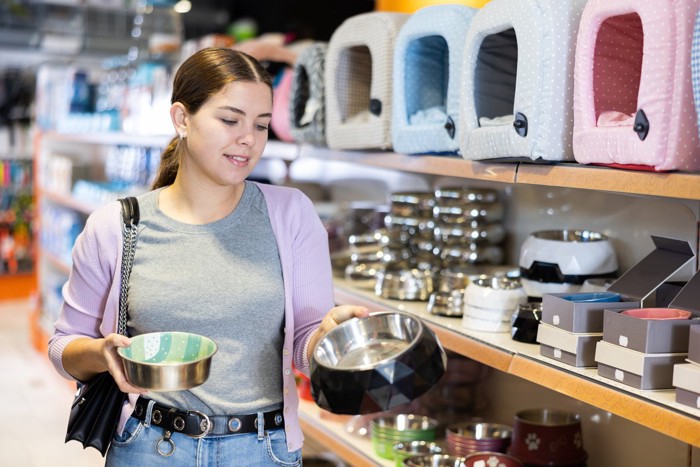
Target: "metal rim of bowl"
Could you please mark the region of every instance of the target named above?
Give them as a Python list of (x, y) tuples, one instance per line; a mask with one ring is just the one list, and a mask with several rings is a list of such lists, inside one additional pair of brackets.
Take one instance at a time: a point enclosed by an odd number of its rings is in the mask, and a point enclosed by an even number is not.
[[(513, 429), (513, 427), (504, 424), (484, 422), (469, 422), (465, 423), (458, 423), (450, 425), (446, 428), (446, 433), (451, 436), (456, 436), (469, 439), (489, 440), (490, 439), (506, 439), (511, 438)], [(501, 434), (500, 436), (481, 436), (483, 437), (468, 436), (462, 433), (462, 431), (476, 426), (483, 426), (497, 428)]]
[(483, 275), (470, 281), (471, 283), (477, 286), (491, 289), (506, 290), (510, 290), (522, 288), (522, 285), (519, 279), (514, 279), (503, 276)]
[[(562, 410), (543, 408), (541, 409), (528, 409), (520, 411), (515, 414), (515, 418), (517, 421), (532, 425), (541, 426), (554, 427), (575, 425), (581, 423), (581, 418), (579, 414)], [(553, 420), (548, 422), (547, 419), (551, 417)], [(542, 418), (544, 414), (544, 421)]]
[[(356, 372), (371, 370), (397, 358), (402, 355), (410, 351), (423, 336), (425, 326), (421, 320), (415, 316), (409, 313), (397, 311), (380, 311), (376, 312), (372, 312), (365, 319), (370, 319), (374, 317), (378, 317), (384, 315), (400, 315), (409, 318), (417, 323), (418, 327), (417, 331), (407, 347), (401, 351), (387, 358), (369, 364), (356, 366), (350, 371), (358, 371)], [(326, 334), (317, 342), (313, 349), (312, 355), (315, 362), (318, 366), (332, 370), (339, 370), (334, 366), (330, 366), (315, 358), (317, 352), (324, 340), (330, 337), (334, 334), (340, 333), (345, 326), (349, 326), (350, 324), (360, 320), (359, 318), (355, 318), (341, 323)]]
[(417, 440), (411, 441), (404, 441), (397, 443), (392, 446), (392, 451), (410, 455), (414, 454), (421, 454), (425, 452), (421, 451), (412, 451), (407, 449), (416, 447), (425, 448), (429, 450), (424, 453), (431, 454), (435, 454), (442, 453), (443, 449), (439, 444), (433, 441)]
[(545, 230), (533, 232), (531, 236), (538, 239), (544, 240), (564, 242), (578, 242), (583, 243), (588, 242), (607, 241), (608, 237), (603, 233), (595, 231), (580, 229), (554, 229), (552, 230)]
[(499, 196), (498, 191), (490, 188), (477, 188), (452, 186), (436, 188), (435, 193), (435, 198), (440, 199), (444, 198), (451, 199), (457, 199), (467, 203), (491, 203), (497, 201)]
[[(429, 416), (413, 414), (396, 414), (394, 415), (388, 415), (376, 417), (372, 419), (371, 424), (372, 425), (380, 429), (386, 429), (398, 431), (423, 431), (436, 429), (439, 425), (438, 420)], [(397, 421), (400, 417), (404, 417), (408, 419), (417, 420), (428, 423), (429, 424), (428, 428), (411, 428), (404, 430), (399, 430), (396, 426), (395, 422), (393, 426), (383, 425), (379, 423), (389, 420)]]
[(402, 191), (389, 194), (389, 198), (390, 204), (396, 203), (430, 206), (434, 201), (434, 193), (431, 191)]
[[(208, 355), (197, 359), (184, 362), (146, 362), (142, 360), (134, 359), (124, 355), (121, 347), (117, 349), (118, 355), (125, 360), (140, 365), (145, 365), (155, 367), (165, 366), (170, 367), (185, 366), (204, 361), (214, 356), (218, 351), (218, 346), (214, 340), (204, 336), (192, 333), (174, 331), (170, 333), (176, 333), (187, 334), (201, 337), (203, 339), (209, 340), (214, 346), (214, 350)], [(155, 332), (151, 333), (146, 333), (131, 337), (136, 337), (159, 334), (165, 334), (161, 332)]]

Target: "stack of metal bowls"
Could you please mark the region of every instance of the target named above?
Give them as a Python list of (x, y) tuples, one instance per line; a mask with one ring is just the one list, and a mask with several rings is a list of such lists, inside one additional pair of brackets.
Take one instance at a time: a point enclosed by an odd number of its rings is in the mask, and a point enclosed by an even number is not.
[(383, 270), (386, 262), (384, 253), (385, 243), (387, 240), (386, 232), (382, 229), (371, 232), (360, 233), (350, 235), (348, 240), (350, 255), (350, 262), (345, 268), (345, 278), (357, 287), (371, 289), (375, 286), (377, 273)]
[(505, 453), (511, 443), (512, 429), (510, 426), (494, 423), (472, 422), (466, 422), (449, 425), (446, 430), (446, 434), (447, 450), (449, 454), (459, 456), (466, 456), (472, 453), (484, 451)]
[(411, 414), (398, 414), (394, 415), (379, 416), (371, 421), (370, 428), (370, 436), (373, 447), (377, 455), (386, 459), (395, 459), (394, 445), (401, 442), (426, 441), (435, 441), (437, 432), (438, 420), (429, 417)]
[(406, 191), (392, 193), (389, 197), (389, 213), (385, 218), (385, 224), (393, 241), (388, 246), (393, 252), (395, 257), (406, 266), (413, 268), (432, 270), (436, 267), (435, 256), (432, 245), (434, 225), (432, 216), (435, 199), (433, 191)]
[(434, 224), (433, 239), (440, 258), (440, 267), (447, 268), (452, 266), (477, 265), (495, 265), (502, 264), (505, 256), (501, 244), (505, 238), (506, 232), (502, 224), (504, 216), (504, 207), (497, 190), (481, 188), (459, 187), (444, 187), (434, 190), (433, 220)]
[(438, 287), (429, 299), (428, 311), (433, 314), (458, 317), (463, 316), (464, 300), (464, 292), (471, 279), (485, 272), (487, 268), (502, 264), (504, 257), (504, 251), (501, 245), (505, 238), (506, 232), (502, 224), (503, 216), (503, 204), (497, 191), (490, 189), (462, 187), (443, 187), (435, 190), (435, 200), (433, 208), (433, 234), (432, 245), (439, 269)]
[(375, 294), (387, 299), (427, 301), (434, 289), (433, 279), (437, 266), (431, 242), (433, 229), (432, 212), (434, 201), (433, 191), (406, 191), (392, 193), (389, 197), (389, 212), (385, 217), (386, 232), (383, 253), (386, 267), (376, 275)]
[(463, 316), (464, 296), (465, 290), (471, 281), (480, 276), (475, 273), (473, 268), (464, 266), (454, 266), (439, 270), (436, 290), (430, 295), (427, 308), (430, 313), (437, 315), (459, 317)]

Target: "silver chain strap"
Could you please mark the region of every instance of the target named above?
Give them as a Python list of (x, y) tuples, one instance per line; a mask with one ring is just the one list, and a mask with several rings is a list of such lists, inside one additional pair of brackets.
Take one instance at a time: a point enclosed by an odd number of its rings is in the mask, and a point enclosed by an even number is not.
[(117, 333), (126, 335), (128, 309), (127, 302), (129, 283), (129, 279), (134, 259), (134, 254), (137, 236), (137, 227), (132, 221), (129, 223), (123, 222), (123, 251), (121, 267), (121, 284), (119, 304), (119, 313)]

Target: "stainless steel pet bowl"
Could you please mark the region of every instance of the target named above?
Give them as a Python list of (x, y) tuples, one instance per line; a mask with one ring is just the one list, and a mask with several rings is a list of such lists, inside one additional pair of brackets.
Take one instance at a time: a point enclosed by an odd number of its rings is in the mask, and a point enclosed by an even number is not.
[(216, 343), (207, 337), (185, 332), (154, 332), (131, 337), (131, 346), (117, 349), (118, 354), (122, 359), (127, 380), (134, 385), (154, 392), (186, 390), (202, 384), (208, 379), (211, 360), (217, 349)]
[(312, 397), (320, 407), (338, 414), (361, 414), (381, 412), (411, 401), (433, 387), (444, 373), (446, 368), (446, 353), (434, 333), (419, 318), (408, 313), (382, 311), (372, 313), (366, 318), (354, 318), (344, 322), (323, 336), (314, 349), (310, 363), (310, 376)]

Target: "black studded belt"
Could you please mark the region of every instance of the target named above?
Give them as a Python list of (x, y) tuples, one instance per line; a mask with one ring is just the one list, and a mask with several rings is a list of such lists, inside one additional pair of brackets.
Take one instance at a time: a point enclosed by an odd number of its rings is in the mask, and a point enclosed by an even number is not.
[[(173, 433), (179, 432), (195, 438), (203, 437), (211, 434), (216, 435), (221, 435), (247, 433), (253, 433), (258, 431), (258, 419), (257, 414), (238, 415), (207, 415), (201, 412), (192, 410), (186, 411), (155, 402), (152, 410), (150, 424), (162, 428), (167, 431)], [(264, 430), (271, 430), (284, 427), (284, 418), (281, 410), (264, 412)], [(151, 400), (140, 396), (136, 403), (132, 416), (141, 421), (145, 421), (148, 406)]]

